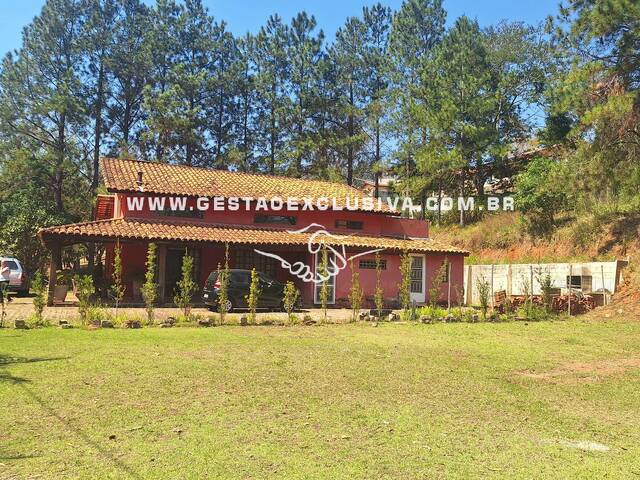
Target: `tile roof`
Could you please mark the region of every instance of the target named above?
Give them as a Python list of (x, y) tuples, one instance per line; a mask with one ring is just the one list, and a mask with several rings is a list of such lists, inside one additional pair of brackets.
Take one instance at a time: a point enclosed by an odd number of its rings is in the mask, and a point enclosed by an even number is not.
[[(70, 243), (89, 240), (127, 239), (161, 241), (198, 242), (215, 242), (237, 244), (266, 245), (306, 245), (312, 233), (293, 233), (280, 229), (267, 229), (230, 225), (217, 225), (177, 221), (173, 222), (144, 219), (121, 218), (57, 226), (40, 229), (39, 236), (45, 244), (55, 241)], [(441, 244), (431, 239), (406, 239), (383, 237), (348, 235), (335, 235), (339, 238), (323, 237), (328, 244), (367, 248), (379, 248), (417, 252), (433, 252), (463, 254), (468, 255), (467, 251)]]
[[(271, 175), (234, 172), (156, 162), (111, 158), (101, 158), (102, 174), (107, 190), (114, 192), (140, 192), (140, 187), (137, 183), (139, 174), (142, 173), (142, 186), (145, 192), (157, 194), (214, 197), (249, 197), (254, 198), (263, 197), (270, 199), (276, 197), (285, 198), (335, 198), (337, 205), (344, 207), (348, 197), (353, 204), (356, 198), (360, 201), (369, 196), (357, 189), (344, 184), (322, 181)], [(387, 204), (383, 204), (381, 209), (374, 209), (381, 212), (392, 212)]]

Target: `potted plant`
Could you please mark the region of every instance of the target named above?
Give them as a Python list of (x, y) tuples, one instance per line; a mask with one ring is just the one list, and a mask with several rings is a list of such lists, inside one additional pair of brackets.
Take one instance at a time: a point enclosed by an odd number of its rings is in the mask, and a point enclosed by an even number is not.
[(67, 294), (71, 285), (72, 281), (73, 272), (69, 270), (63, 270), (57, 273), (57, 281), (54, 290), (54, 301), (59, 303), (63, 303), (66, 299)]

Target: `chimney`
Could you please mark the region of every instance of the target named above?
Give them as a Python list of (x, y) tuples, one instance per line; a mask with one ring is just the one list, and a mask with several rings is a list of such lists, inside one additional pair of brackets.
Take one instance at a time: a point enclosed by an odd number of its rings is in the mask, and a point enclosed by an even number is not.
[(142, 171), (138, 171), (137, 174), (137, 178), (136, 182), (138, 186), (142, 186), (143, 182), (143, 173)]

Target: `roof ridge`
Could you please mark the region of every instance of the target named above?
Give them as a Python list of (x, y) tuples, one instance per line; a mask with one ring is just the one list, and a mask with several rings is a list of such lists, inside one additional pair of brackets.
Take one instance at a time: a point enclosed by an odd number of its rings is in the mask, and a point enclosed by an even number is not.
[(158, 165), (176, 168), (181, 168), (201, 170), (212, 172), (216, 172), (227, 173), (237, 175), (283, 179), (298, 180), (305, 182), (326, 184), (339, 186), (343, 188), (347, 188), (352, 190), (360, 195), (366, 196), (364, 193), (355, 187), (342, 183), (325, 180), (297, 177), (259, 172), (243, 172), (226, 170), (222, 169), (199, 166), (175, 164), (157, 161), (136, 159), (132, 158), (125, 158), (107, 157), (101, 157), (101, 160), (116, 161), (120, 161), (153, 165)]

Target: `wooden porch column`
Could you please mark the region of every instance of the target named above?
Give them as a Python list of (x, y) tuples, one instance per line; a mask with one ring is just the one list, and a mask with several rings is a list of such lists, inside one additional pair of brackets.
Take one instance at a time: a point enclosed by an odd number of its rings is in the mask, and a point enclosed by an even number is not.
[(61, 245), (56, 243), (51, 245), (50, 249), (51, 255), (51, 259), (49, 269), (49, 279), (47, 299), (47, 305), (52, 307), (54, 298), (54, 293), (57, 282), (57, 271), (60, 265), (61, 259)]

